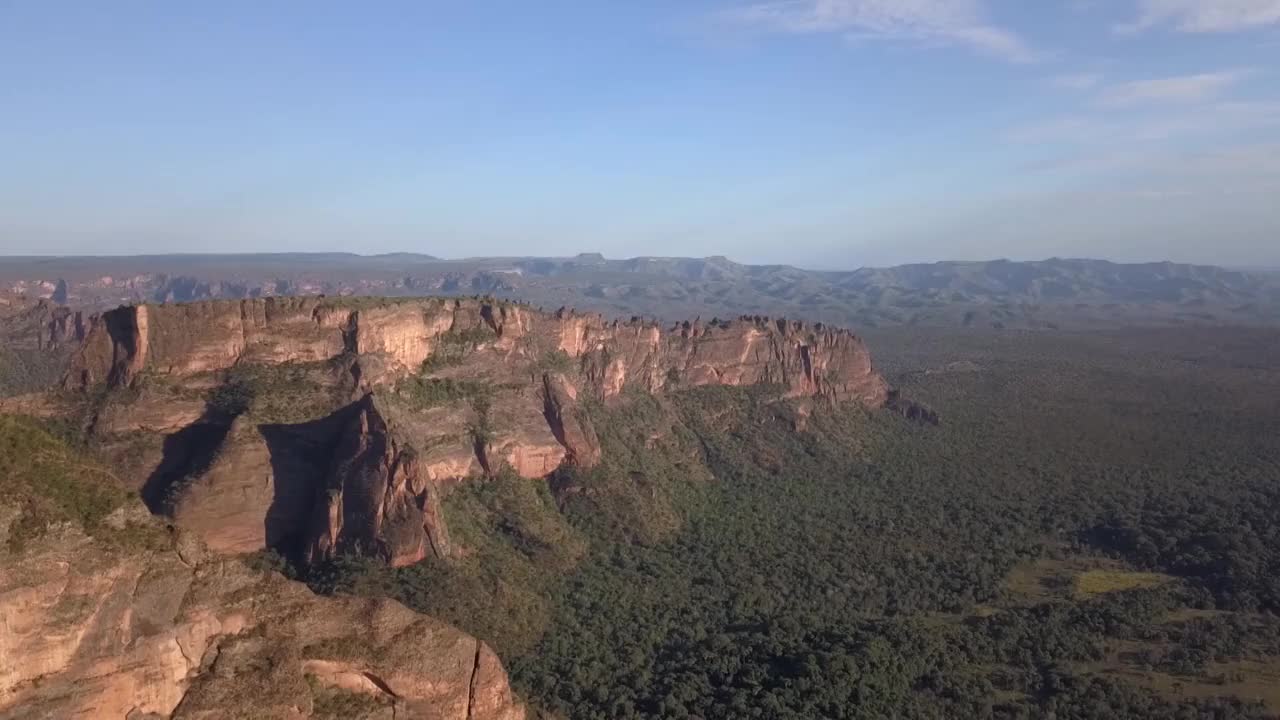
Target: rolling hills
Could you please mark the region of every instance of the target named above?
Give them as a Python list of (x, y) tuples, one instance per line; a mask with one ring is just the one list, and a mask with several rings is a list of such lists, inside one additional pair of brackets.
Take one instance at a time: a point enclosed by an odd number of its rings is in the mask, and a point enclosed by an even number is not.
[(1280, 318), (1280, 279), (1275, 274), (1171, 263), (1121, 264), (1095, 260), (949, 262), (847, 271), (803, 270), (795, 267), (742, 265), (723, 258), (635, 258), (615, 261), (592, 253), (569, 258), (490, 258), (443, 260), (424, 255), (364, 256), (337, 254), (285, 254), (68, 258), (8, 258), (0, 272), (0, 286), (34, 297), (50, 297), (78, 308), (105, 309), (124, 303), (232, 299), (289, 295), (487, 295), (520, 300), (548, 308), (567, 306), (614, 316), (644, 315), (667, 320), (714, 316), (763, 315), (795, 317), (855, 327), (913, 325), (1026, 328), (1096, 328), (1132, 325), (1275, 324)]

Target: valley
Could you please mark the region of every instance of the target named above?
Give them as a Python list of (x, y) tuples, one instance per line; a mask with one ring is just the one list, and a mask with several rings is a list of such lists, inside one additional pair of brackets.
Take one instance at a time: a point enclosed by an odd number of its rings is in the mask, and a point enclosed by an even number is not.
[[(548, 312), (499, 298), (344, 298), (296, 297), (137, 306), (79, 316), (28, 303), (7, 328), (27, 359), (0, 404), (4, 414), (0, 604), (28, 619), (9, 646), (0, 717), (57, 716), (78, 704), (118, 702), (145, 686), (149, 711), (176, 717), (252, 717), (249, 706), (272, 707), (271, 716), (533, 718), (813, 718), (1276, 717), (1280, 650), (1280, 546), (1273, 519), (1280, 510), (1280, 335), (1267, 327), (1199, 326), (1088, 330), (902, 326), (847, 330), (756, 316), (683, 322), (618, 321), (583, 311)], [(140, 661), (172, 641), (187, 658), (164, 666), (103, 665), (132, 651)], [(260, 667), (280, 668), (275, 690), (250, 679)], [(484, 655), (484, 703), (468, 692)], [(335, 618), (332, 625), (291, 622), (292, 612)], [(55, 593), (63, 567), (87, 579)], [(103, 634), (103, 617), (128, 631)]]
[(0, 720), (1280, 720), (1280, 84), (1280, 0), (727, 0), (635, 2), (0, 2)]

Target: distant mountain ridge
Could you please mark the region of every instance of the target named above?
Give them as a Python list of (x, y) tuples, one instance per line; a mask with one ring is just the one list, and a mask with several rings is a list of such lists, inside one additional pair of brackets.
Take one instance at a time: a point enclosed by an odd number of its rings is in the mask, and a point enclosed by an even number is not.
[(1118, 326), (1136, 324), (1273, 324), (1280, 320), (1280, 275), (1262, 270), (1256, 272), (1168, 262), (1125, 264), (1099, 260), (1054, 258), (1041, 261), (951, 261), (843, 271), (808, 270), (784, 265), (745, 265), (721, 256), (702, 258), (639, 257), (613, 260), (593, 252), (565, 258), (539, 257), (444, 259), (412, 253), (366, 256), (337, 253), (253, 255), (167, 255), (124, 257), (9, 258), (0, 269), (0, 289), (95, 310), (122, 304), (301, 295), (486, 295), (523, 300), (546, 307), (570, 306), (616, 316), (645, 315), (666, 319), (754, 314), (792, 317), (858, 327), (909, 324), (1038, 328)]

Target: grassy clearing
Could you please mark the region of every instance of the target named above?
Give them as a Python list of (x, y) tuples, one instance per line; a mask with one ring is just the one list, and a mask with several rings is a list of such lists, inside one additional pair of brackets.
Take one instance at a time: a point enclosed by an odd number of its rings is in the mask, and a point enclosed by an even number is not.
[(1074, 575), (1084, 569), (1080, 561), (1055, 559), (1043, 557), (1017, 564), (1007, 575), (1004, 584), (1005, 600), (1002, 604), (1018, 606), (1033, 605), (1051, 601), (1068, 599)]
[(1074, 587), (1077, 596), (1087, 598), (1106, 593), (1154, 588), (1175, 580), (1173, 577), (1164, 574), (1118, 570), (1097, 569), (1085, 571), (1076, 576)]
[(1156, 573), (1134, 571), (1113, 560), (1105, 558), (1083, 556), (1064, 559), (1058, 559), (1043, 557), (1017, 565), (1006, 577), (1005, 586), (1006, 603), (1013, 605), (1031, 605), (1054, 601), (1084, 600), (1108, 593), (1155, 588), (1176, 580), (1172, 576)]
[(1126, 667), (1106, 669), (1103, 673), (1146, 688), (1165, 698), (1210, 698), (1228, 696), (1247, 701), (1262, 702), (1270, 713), (1280, 713), (1280, 659), (1272, 659), (1266, 662), (1254, 661), (1240, 661), (1228, 663), (1215, 663), (1208, 668), (1205, 677), (1191, 677), (1161, 672), (1140, 670)]

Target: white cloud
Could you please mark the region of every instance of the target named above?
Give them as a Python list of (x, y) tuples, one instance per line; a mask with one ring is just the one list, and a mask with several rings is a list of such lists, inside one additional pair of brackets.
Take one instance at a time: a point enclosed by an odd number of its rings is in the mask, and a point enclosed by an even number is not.
[(1111, 148), (1139, 143), (1155, 143), (1193, 136), (1219, 136), (1260, 129), (1280, 127), (1280, 102), (1228, 102), (1212, 103), (1154, 115), (1143, 113), (1138, 116), (1106, 114), (1073, 115), (1013, 129), (1005, 133), (1006, 140), (1018, 144), (1087, 145)]
[(1242, 79), (1247, 73), (1241, 70), (1226, 71), (1129, 82), (1110, 86), (1099, 96), (1099, 103), (1111, 107), (1123, 107), (1149, 103), (1192, 103), (1213, 99)]
[(1221, 102), (1181, 115), (1175, 115), (1153, 120), (1140, 121), (1132, 126), (1132, 139), (1136, 141), (1164, 141), (1183, 136), (1194, 135), (1227, 135), (1231, 133), (1264, 128), (1273, 128), (1280, 125), (1280, 103), (1270, 102)]
[(1169, 25), (1182, 32), (1199, 33), (1240, 31), (1280, 23), (1280, 0), (1139, 0), (1139, 16), (1135, 21), (1117, 26), (1116, 31), (1123, 33), (1136, 32), (1162, 25)]
[(898, 41), (963, 47), (1014, 62), (1028, 62), (1035, 59), (1035, 53), (1015, 33), (988, 23), (981, 0), (769, 0), (740, 7), (725, 14), (727, 21), (768, 32), (791, 34), (840, 34), (857, 38), (870, 37)]
[(1091, 89), (1097, 86), (1102, 80), (1103, 76), (1097, 73), (1075, 73), (1061, 75), (1051, 78), (1051, 82), (1056, 86), (1068, 89), (1082, 91)]

